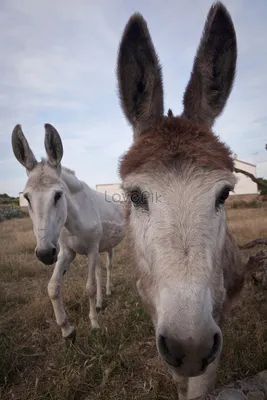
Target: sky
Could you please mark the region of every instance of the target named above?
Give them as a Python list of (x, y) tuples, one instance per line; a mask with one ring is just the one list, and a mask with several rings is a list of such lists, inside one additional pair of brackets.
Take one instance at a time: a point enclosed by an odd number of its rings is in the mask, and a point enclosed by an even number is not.
[[(19, 123), (37, 159), (45, 156), (44, 141), (44, 124), (49, 123), (55, 126), (61, 136), (64, 150), (62, 164), (76, 171), (77, 177), (85, 181), (93, 188), (100, 183), (119, 183), (118, 160), (132, 143), (132, 129), (126, 121), (120, 108), (117, 92), (116, 70), (117, 52), (123, 30), (132, 13), (139, 11), (146, 20), (163, 69), (165, 114), (170, 107), (176, 116), (182, 112), (182, 96), (188, 81), (206, 17), (212, 2), (208, 0), (135, 0), (56, 0), (0, 0), (0, 23), (1, 27), (0, 46), (1, 50), (0, 73), (0, 192), (15, 196), (23, 189), (27, 180), (26, 170), (17, 162), (12, 150), (11, 136), (14, 126)], [(267, 138), (267, 0), (226, 0), (225, 4), (231, 15), (235, 25), (238, 47), (237, 74), (234, 87), (224, 111), (214, 126), (214, 131), (237, 154), (239, 159), (257, 164), (257, 176), (267, 177), (267, 153), (265, 149)]]

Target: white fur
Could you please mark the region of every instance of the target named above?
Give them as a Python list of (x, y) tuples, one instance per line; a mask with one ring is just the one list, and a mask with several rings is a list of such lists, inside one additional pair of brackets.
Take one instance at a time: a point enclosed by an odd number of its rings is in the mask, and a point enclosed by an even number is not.
[[(128, 176), (124, 181), (123, 187), (127, 191), (138, 184), (142, 191), (147, 191), (155, 195), (149, 199), (149, 212), (147, 213), (131, 205), (131, 212), (129, 218), (129, 230), (133, 246), (134, 257), (137, 261), (138, 274), (137, 289), (145, 304), (149, 307), (157, 336), (166, 335), (185, 343), (192, 340), (192, 353), (182, 368), (171, 369), (177, 381), (185, 380), (182, 376), (193, 376), (199, 373), (198, 351), (206, 352), (212, 346), (213, 333), (221, 334), (215, 308), (222, 308), (225, 298), (225, 293), (222, 264), (221, 263), (226, 231), (226, 215), (224, 209), (217, 211), (215, 207), (216, 196), (225, 185), (235, 186), (235, 177), (228, 171), (205, 172), (200, 170), (198, 175), (193, 168), (185, 167), (178, 172), (166, 172), (160, 176), (155, 176), (155, 172)], [(207, 390), (216, 371), (218, 361), (214, 360), (202, 375), (189, 378), (186, 399), (193, 399), (195, 395)]]
[[(37, 163), (20, 128), (14, 128), (14, 154), (23, 166), (30, 165), (31, 169), (27, 169), (28, 179), (23, 193), (30, 200), (29, 213), (33, 223), (33, 228), (37, 243), (36, 250), (37, 254), (55, 246), (58, 254), (54, 270), (48, 286), (48, 293), (52, 303), (57, 323), (61, 328), (63, 337), (67, 337), (73, 334), (75, 328), (69, 324), (64, 308), (61, 292), (63, 276), (68, 269), (77, 254), (86, 255), (88, 259), (88, 277), (86, 285), (89, 294), (90, 310), (89, 315), (93, 329), (99, 327), (97, 319), (96, 307), (102, 308), (102, 283), (100, 263), (98, 253), (107, 252), (108, 259), (106, 267), (107, 271), (106, 295), (111, 295), (111, 279), (110, 274), (113, 258), (113, 248), (124, 238), (124, 230), (123, 213), (118, 204), (114, 203), (111, 198), (90, 188), (87, 184), (76, 177), (74, 172), (61, 166), (60, 161), (62, 156), (58, 142), (60, 139), (58, 133), (54, 130), (49, 138), (47, 147), (48, 159)], [(58, 190), (62, 192), (61, 198), (55, 204), (55, 194)], [(49, 145), (53, 150), (49, 159)], [(57, 149), (58, 159), (53, 158)], [(24, 150), (20, 151), (23, 145)]]

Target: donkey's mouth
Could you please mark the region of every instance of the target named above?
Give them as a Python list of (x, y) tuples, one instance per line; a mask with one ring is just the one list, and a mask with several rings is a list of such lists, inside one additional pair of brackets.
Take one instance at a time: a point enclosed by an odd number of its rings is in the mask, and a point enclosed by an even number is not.
[(40, 260), (43, 264), (49, 266), (47, 265), (52, 265), (56, 263), (57, 261), (57, 257), (56, 255), (53, 259), (49, 260)]
[(45, 265), (53, 265), (57, 261), (59, 249), (58, 246), (54, 246), (50, 247), (51, 248), (36, 249), (36, 255), (39, 260), (40, 261)]
[(196, 377), (201, 375), (206, 371), (207, 367), (203, 368), (205, 369), (193, 370), (185, 370), (182, 368), (176, 368), (171, 366), (167, 363), (165, 362), (170, 370), (171, 370), (173, 375), (178, 377), (191, 378)]

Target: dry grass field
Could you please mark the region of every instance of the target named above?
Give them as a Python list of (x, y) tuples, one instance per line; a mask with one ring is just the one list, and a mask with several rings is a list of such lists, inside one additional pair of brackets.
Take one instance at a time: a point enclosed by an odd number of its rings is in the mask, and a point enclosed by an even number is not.
[[(99, 315), (101, 327), (99, 331), (91, 331), (88, 316), (89, 304), (85, 289), (87, 273), (86, 258), (78, 257), (66, 275), (63, 293), (65, 305), (70, 321), (76, 324), (77, 334), (75, 345), (67, 347), (61, 337), (61, 332), (56, 324), (51, 304), (47, 294), (47, 284), (53, 269), (38, 262), (33, 253), (35, 245), (30, 218), (24, 218), (0, 222), (0, 382), (0, 400), (35, 400), (39, 399), (68, 400), (128, 400), (177, 399), (175, 389), (165, 368), (158, 359), (155, 346), (153, 329), (150, 320), (142, 308), (127, 266), (127, 255), (123, 244), (117, 248), (115, 265), (113, 271), (113, 296), (105, 301), (107, 306)], [(224, 346), (218, 378), (217, 386), (251, 375), (267, 367), (267, 293), (248, 278), (243, 294), (224, 327)], [(256, 237), (267, 236), (266, 208), (227, 210), (231, 229), (236, 236), (239, 243), (243, 243)], [(244, 256), (255, 253), (257, 249), (244, 252)], [(105, 270), (103, 270), (103, 286), (105, 283)]]

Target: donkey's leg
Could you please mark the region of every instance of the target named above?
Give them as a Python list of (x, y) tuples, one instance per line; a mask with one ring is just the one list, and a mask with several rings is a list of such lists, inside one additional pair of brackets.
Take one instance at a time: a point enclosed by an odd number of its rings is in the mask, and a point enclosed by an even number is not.
[(88, 254), (88, 277), (86, 285), (86, 289), (88, 290), (89, 300), (89, 308), (90, 306), (89, 316), (91, 323), (92, 328), (95, 329), (99, 328), (99, 325), (97, 320), (96, 301), (96, 293), (97, 289), (96, 284), (96, 268), (98, 260), (99, 255), (98, 254), (98, 249), (99, 251), (98, 245), (93, 247)]
[(102, 285), (102, 270), (99, 256), (99, 254), (97, 258), (96, 269), (96, 284), (97, 288), (96, 297), (96, 311), (98, 312), (101, 310), (103, 302)]
[(113, 264), (114, 256), (114, 248), (112, 248), (107, 251), (107, 258), (106, 269), (107, 273), (106, 286), (106, 295), (109, 296), (111, 295), (112, 284), (111, 281), (111, 269)]
[(48, 294), (52, 303), (57, 324), (61, 329), (63, 338), (75, 338), (75, 328), (69, 324), (65, 311), (63, 303), (61, 291), (61, 287), (63, 279), (63, 275), (67, 270), (69, 266), (74, 259), (76, 255), (74, 251), (70, 249), (65, 248), (60, 250), (56, 264), (51, 278), (48, 284)]

